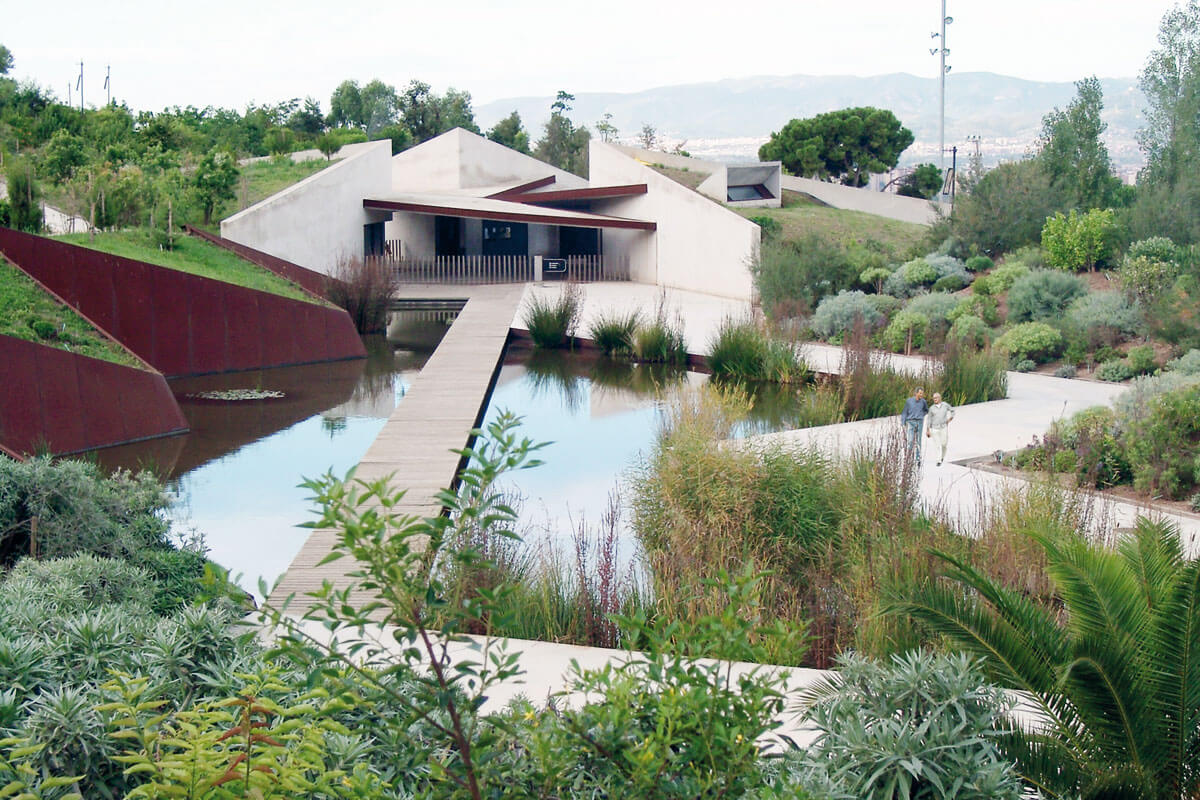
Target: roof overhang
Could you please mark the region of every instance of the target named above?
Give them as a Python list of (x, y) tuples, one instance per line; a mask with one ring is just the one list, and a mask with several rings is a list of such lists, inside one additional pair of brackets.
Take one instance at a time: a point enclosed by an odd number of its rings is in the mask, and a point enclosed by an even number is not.
[(607, 216), (578, 211), (547, 209), (518, 202), (489, 198), (476, 198), (439, 195), (408, 195), (394, 198), (364, 198), (363, 209), (408, 212), (422, 214), (521, 222), (574, 227), (628, 229), (655, 231), (658, 225), (652, 221)]
[(567, 201), (588, 200), (635, 196), (646, 194), (648, 190), (647, 183), (635, 184), (590, 187), (586, 188), (517, 193), (513, 194), (506, 194), (505, 199), (516, 202), (534, 204), (544, 204)]

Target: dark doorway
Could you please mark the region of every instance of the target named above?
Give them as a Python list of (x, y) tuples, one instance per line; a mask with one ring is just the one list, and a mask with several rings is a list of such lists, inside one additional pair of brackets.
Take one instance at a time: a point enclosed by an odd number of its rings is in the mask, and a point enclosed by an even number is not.
[(482, 224), (482, 254), (487, 255), (528, 255), (528, 227), (526, 223), (484, 220)]
[(385, 247), (384, 230), (385, 223), (381, 221), (364, 225), (364, 243), (363, 247), (364, 257), (380, 256), (384, 254)]
[(435, 256), (460, 256), (464, 254), (462, 239), (462, 219), (457, 217), (436, 216), (435, 221)]
[(593, 228), (561, 227), (559, 231), (559, 253), (561, 257), (601, 255), (601, 243), (600, 230)]

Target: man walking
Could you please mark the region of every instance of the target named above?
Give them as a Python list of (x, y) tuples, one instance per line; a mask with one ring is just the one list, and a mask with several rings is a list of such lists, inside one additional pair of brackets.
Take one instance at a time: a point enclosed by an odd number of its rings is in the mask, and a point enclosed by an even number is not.
[(920, 466), (921, 458), (921, 435), (924, 419), (929, 410), (929, 406), (924, 398), (923, 388), (918, 387), (915, 391), (913, 396), (906, 399), (901, 417), (901, 422), (904, 427), (907, 451), (915, 458), (915, 463)]
[(939, 448), (938, 467), (945, 460), (948, 441), (948, 423), (954, 418), (955, 412), (951, 405), (942, 401), (941, 394), (935, 392), (933, 396), (934, 403), (929, 409), (929, 424), (926, 436), (932, 438), (935, 446)]

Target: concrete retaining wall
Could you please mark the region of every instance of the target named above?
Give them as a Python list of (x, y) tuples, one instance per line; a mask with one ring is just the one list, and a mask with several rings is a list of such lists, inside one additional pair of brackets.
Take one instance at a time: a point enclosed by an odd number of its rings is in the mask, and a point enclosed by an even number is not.
[(782, 189), (807, 194), (822, 203), (838, 209), (859, 211), (901, 221), (924, 225), (932, 224), (938, 217), (937, 206), (930, 201), (883, 192), (879, 192), (811, 179), (784, 175), (781, 180)]
[(44, 451), (62, 455), (94, 448), (185, 432), (189, 427), (163, 376), (156, 372), (95, 359), (45, 345), (0, 335), (0, 426), (0, 449), (17, 458)]
[(11, 262), (157, 370), (170, 377), (365, 357), (365, 351), (349, 316), (340, 309), (287, 298), (40, 237), (0, 228), (0, 250)]

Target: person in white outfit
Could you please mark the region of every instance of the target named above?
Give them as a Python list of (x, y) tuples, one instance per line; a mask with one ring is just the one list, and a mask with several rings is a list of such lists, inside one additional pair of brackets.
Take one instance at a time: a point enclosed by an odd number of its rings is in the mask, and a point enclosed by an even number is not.
[(938, 449), (939, 455), (937, 462), (939, 467), (945, 459), (948, 441), (948, 424), (954, 418), (955, 412), (951, 405), (943, 401), (940, 393), (934, 393), (933, 398), (934, 403), (929, 407), (928, 418), (928, 425), (926, 429), (926, 436), (932, 439)]

